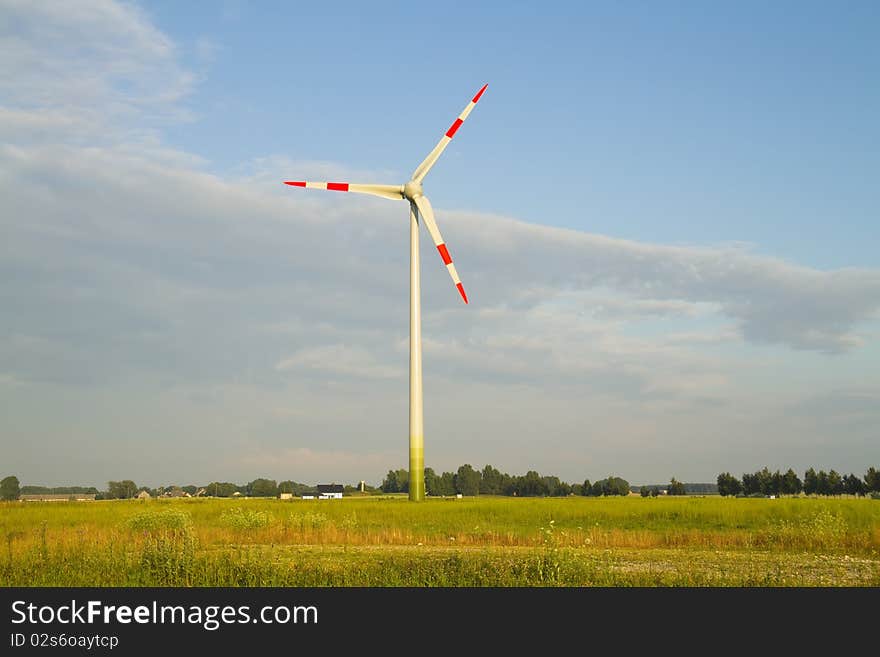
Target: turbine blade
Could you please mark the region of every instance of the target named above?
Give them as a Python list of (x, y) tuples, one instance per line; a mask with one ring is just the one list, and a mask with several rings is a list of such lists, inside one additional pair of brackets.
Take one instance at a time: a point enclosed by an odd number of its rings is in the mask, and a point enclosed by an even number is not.
[(422, 162), (413, 173), (412, 179), (420, 184), (424, 178), (433, 166), (445, 149), (459, 128), (466, 119), (487, 88), (488, 84), (485, 84), (472, 99), (453, 123), (435, 147)]
[(468, 299), (444, 241), (435, 220), (431, 204), (425, 196), (419, 196), (414, 199), (420, 215), (424, 220), (425, 225), (432, 238), (449, 273), (465, 304), (468, 304)]
[(332, 182), (285, 181), (283, 182), (285, 184), (297, 187), (335, 191), (360, 193), (372, 195), (394, 200), (403, 200), (403, 186), (393, 185), (367, 184)]

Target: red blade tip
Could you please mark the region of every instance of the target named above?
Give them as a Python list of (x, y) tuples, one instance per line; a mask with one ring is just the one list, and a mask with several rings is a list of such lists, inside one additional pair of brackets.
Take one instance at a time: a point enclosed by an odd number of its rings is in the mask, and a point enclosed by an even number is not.
[(457, 283), (456, 286), (461, 295), (463, 299), (465, 304), (468, 304), (468, 299), (463, 287), (462, 283)]
[(472, 100), (473, 103), (477, 103), (484, 92), (488, 86), (488, 83), (487, 83), (483, 85), (483, 86), (474, 97)]
[(302, 187), (306, 187), (306, 182), (302, 181), (284, 181), (284, 184), (294, 186)]

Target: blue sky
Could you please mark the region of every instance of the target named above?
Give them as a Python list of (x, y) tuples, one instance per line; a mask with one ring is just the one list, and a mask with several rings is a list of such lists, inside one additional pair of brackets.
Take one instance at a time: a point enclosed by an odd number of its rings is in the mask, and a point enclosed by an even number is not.
[(431, 187), (446, 206), (499, 213), (541, 223), (667, 243), (749, 242), (757, 249), (820, 267), (876, 266), (877, 172), (880, 168), (880, 88), (877, 84), (879, 9), (875, 3), (849, 3), (845, 9), (824, 3), (690, 3), (509, 3), (503, 8), (475, 3), (422, 6), (406, 3), (291, 6), (287, 3), (222, 4), (216, 12), (170, 2), (146, 5), (158, 25), (181, 43), (184, 60), (205, 75), (187, 102), (200, 120), (167, 132), (175, 144), (208, 157), (213, 168), (234, 167), (256, 154), (277, 153), (298, 159), (339, 161), (360, 169), (389, 169), (403, 177), (410, 172), (474, 89), (487, 80), (492, 87), (485, 103), (432, 177)]
[(813, 466), (858, 471), (877, 462), (880, 419), (880, 266), (877, 222), (880, 161), (879, 9), (876, 3), (684, 3), (506, 4), (503, 12), (488, 4), (295, 6), (290, 3), (71, 2), (64, 12), (21, 0), (0, 0), (0, 230), (0, 395), (4, 466), (26, 483), (98, 483), (126, 477), (147, 484), (274, 479), (372, 481), (406, 464), (407, 214), (405, 204), (284, 187), (283, 178), (403, 183), (484, 81), (490, 88), (424, 183), (472, 304), (464, 308), (423, 235), (426, 463), (437, 470), (490, 463), (511, 473), (535, 468), (571, 481), (619, 474), (634, 482), (711, 481), (719, 471)]

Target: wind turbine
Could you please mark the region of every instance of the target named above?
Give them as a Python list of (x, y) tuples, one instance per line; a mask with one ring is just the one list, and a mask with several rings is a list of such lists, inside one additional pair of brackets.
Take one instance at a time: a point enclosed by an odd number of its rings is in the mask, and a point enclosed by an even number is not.
[(410, 206), (410, 364), (409, 455), (409, 500), (420, 501), (425, 497), (421, 328), (420, 293), (420, 270), (418, 222), (421, 217), (451, 277), (465, 304), (468, 300), (448, 250), (437, 225), (431, 205), (423, 191), (422, 182), (488, 87), (486, 83), (476, 94), (452, 124), (434, 148), (416, 168), (409, 181), (402, 185), (365, 184), (336, 182), (284, 181), (289, 186), (368, 194), (392, 200), (407, 200)]

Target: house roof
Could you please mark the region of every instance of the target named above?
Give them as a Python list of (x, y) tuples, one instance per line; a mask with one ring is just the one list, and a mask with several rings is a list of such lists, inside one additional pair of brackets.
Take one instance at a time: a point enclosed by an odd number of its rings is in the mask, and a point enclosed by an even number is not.
[(96, 496), (95, 494), (76, 493), (64, 493), (62, 494), (26, 494), (20, 495), (20, 499), (24, 501), (48, 501), (87, 500), (94, 500)]

